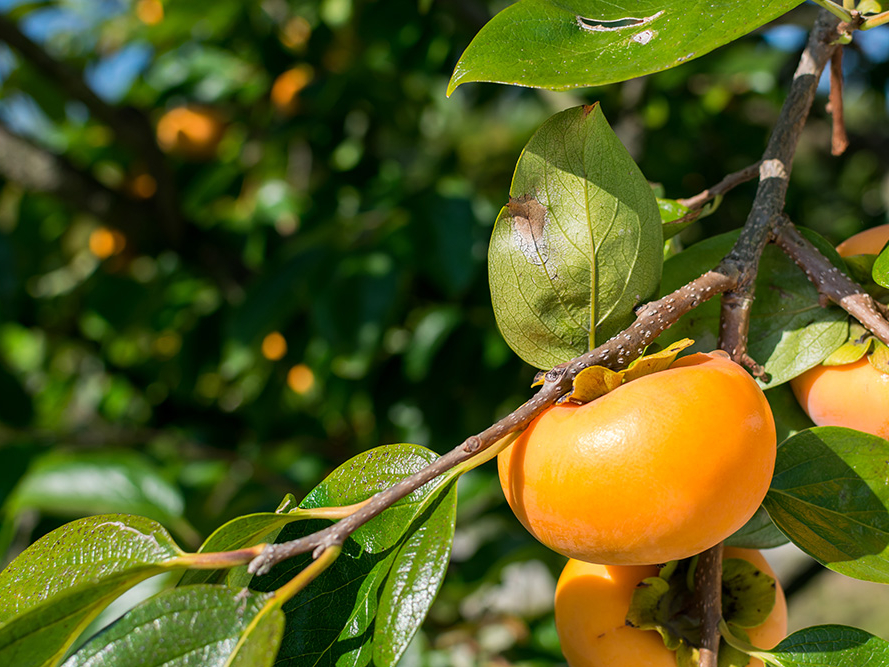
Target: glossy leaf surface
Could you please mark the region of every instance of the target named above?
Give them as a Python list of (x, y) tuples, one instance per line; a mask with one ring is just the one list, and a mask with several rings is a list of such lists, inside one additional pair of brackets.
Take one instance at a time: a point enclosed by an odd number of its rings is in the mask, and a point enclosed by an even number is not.
[(107, 629), (92, 639), (64, 663), (64, 667), (118, 667), (124, 665), (139, 665), (143, 667), (223, 667), (229, 665), (240, 665), (244, 667), (268, 667), (274, 663), (284, 626), (284, 615), (279, 609), (271, 609), (260, 615), (269, 594), (247, 594), (222, 586), (196, 585), (165, 591), (140, 604)]
[(889, 246), (881, 252), (874, 263), (872, 275), (875, 282), (879, 285), (885, 288), (889, 288)]
[(774, 522), (797, 546), (827, 567), (850, 577), (889, 584), (889, 442), (878, 437), (842, 427), (818, 427), (796, 434), (779, 446), (775, 473), (764, 504)]
[(606, 121), (598, 105), (569, 109), (550, 118), (532, 137), (518, 161), (511, 188), (509, 204), (500, 211), (492, 236), (488, 260), (492, 302), (499, 328), (510, 347), (529, 364), (547, 369), (582, 353), (613, 336), (632, 322), (634, 306), (654, 296), (661, 274), (663, 245), (660, 217), (652, 189)]
[[(847, 340), (848, 324), (845, 312), (836, 307), (822, 308), (817, 291), (800, 269), (776, 247), (767, 246), (763, 253), (758, 271), (748, 339), (750, 355), (771, 375), (771, 381), (762, 388), (774, 388), (817, 364)], [(729, 252), (738, 236), (738, 232), (729, 232), (694, 245), (665, 262), (661, 294), (667, 294), (712, 268)], [(710, 351), (716, 347), (720, 308), (719, 299), (712, 299), (684, 316), (657, 340), (662, 345), (688, 336), (697, 342), (691, 351)], [(826, 241), (809, 230), (801, 229), (802, 233), (838, 266), (843, 266), (840, 258)]]
[[(448, 561), (454, 528), (456, 495), (453, 476), (446, 475), (429, 482), (362, 527), (348, 539), (337, 561), (284, 607), (287, 625), (279, 659), (290, 665), (334, 664), (341, 666), (396, 663), (424, 618), (441, 582)], [(390, 445), (363, 453), (339, 467), (304, 499), (299, 507), (308, 508), (353, 504), (426, 466), (437, 457), (433, 452), (415, 445)], [(312, 560), (306, 554), (281, 564), (268, 574), (253, 579), (250, 587), (270, 591), (284, 584)], [(326, 522), (311, 520), (291, 524), (283, 529), (277, 541), (294, 539), (324, 527)]]
[(778, 667), (865, 667), (889, 664), (889, 643), (863, 630), (855, 628), (836, 625), (825, 625), (803, 629), (792, 634), (780, 642), (771, 652), (758, 652), (757, 656)]
[(732, 0), (669, 2), (620, 0), (609, 2), (602, 0), (520, 0), (502, 11), (486, 24), (466, 49), (456, 66), (448, 88), (449, 95), (461, 84), (476, 81), (495, 82), (560, 90), (618, 82), (670, 68), (705, 54), (746, 34), (801, 4), (801, 0), (777, 0), (767, 3)]
[(99, 612), (124, 591), (148, 577), (162, 571), (182, 553), (163, 528), (154, 522), (142, 517), (119, 515), (108, 515), (87, 518), (67, 524), (37, 541), (0, 573), (0, 621), (5, 622), (0, 628), (0, 664), (55, 665), (80, 633)]

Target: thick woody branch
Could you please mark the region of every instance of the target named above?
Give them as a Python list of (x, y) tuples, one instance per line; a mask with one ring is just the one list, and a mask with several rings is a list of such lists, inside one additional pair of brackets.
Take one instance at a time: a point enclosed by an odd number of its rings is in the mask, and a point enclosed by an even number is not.
[(341, 546), (350, 534), (405, 496), (459, 464), (476, 456), (510, 433), (524, 429), (532, 420), (569, 391), (577, 373), (590, 366), (601, 365), (617, 370), (625, 367), (634, 359), (659, 335), (683, 315), (710, 298), (736, 286), (737, 275), (710, 271), (672, 293), (641, 308), (634, 323), (627, 329), (594, 350), (548, 372), (544, 377), (544, 386), (529, 400), (512, 413), (478, 434), (472, 436), (419, 472), (372, 496), (366, 504), (344, 519), (320, 531), (290, 542), (271, 545), (248, 566), (251, 573), (265, 574), (277, 563), (299, 554), (311, 551), (319, 554), (329, 547)]
[(775, 242), (782, 250), (802, 268), (823, 297), (843, 308), (882, 341), (889, 346), (889, 321), (880, 305), (859, 285), (837, 268), (806, 239), (802, 236), (790, 221), (785, 221), (779, 228)]
[(174, 180), (163, 154), (155, 142), (153, 129), (147, 118), (139, 111), (131, 107), (123, 108), (105, 102), (88, 86), (80, 72), (50, 56), (45, 50), (22, 33), (14, 22), (0, 13), (0, 39), (18, 52), (63, 91), (66, 95), (83, 103), (97, 120), (109, 126), (120, 140), (135, 150), (145, 161), (157, 184), (157, 190), (154, 199), (159, 219), (155, 221), (162, 229), (169, 247), (178, 248), (182, 240), (183, 233)]
[(759, 168), (760, 180), (752, 208), (738, 241), (725, 261), (735, 266), (741, 275), (738, 288), (724, 296), (721, 316), (720, 345), (738, 363), (751, 363), (747, 352), (747, 336), (750, 308), (754, 294), (754, 283), (762, 250), (773, 236), (773, 225), (783, 211), (792, 164), (802, 130), (811, 108), (821, 74), (837, 47), (837, 19), (822, 10), (812, 31), (794, 76), (793, 81)]
[(62, 158), (37, 147), (12, 133), (0, 123), (0, 175), (28, 190), (52, 195), (60, 198), (80, 209), (127, 233), (131, 237), (151, 222), (145, 209), (108, 188), (89, 175), (79, 170)]

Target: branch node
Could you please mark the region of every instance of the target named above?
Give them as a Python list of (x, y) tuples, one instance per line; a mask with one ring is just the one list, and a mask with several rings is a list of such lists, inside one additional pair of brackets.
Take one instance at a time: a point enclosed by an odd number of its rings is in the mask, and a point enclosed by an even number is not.
[(473, 453), (479, 450), (482, 445), (482, 441), (477, 435), (473, 435), (466, 439), (463, 445), (463, 450), (468, 453)]

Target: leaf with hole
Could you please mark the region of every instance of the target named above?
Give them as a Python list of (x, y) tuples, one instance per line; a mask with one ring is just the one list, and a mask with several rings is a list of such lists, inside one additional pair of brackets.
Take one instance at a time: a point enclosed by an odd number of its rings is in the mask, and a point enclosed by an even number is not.
[(650, 186), (605, 120), (599, 105), (569, 109), (552, 117), (533, 135), (518, 161), (507, 206), (502, 209), (496, 221), (489, 250), (489, 279), (494, 310), (499, 329), (512, 349), (529, 364), (548, 369), (595, 347), (628, 326), (634, 320), (633, 308), (654, 296), (661, 276), (663, 249), (660, 215)]
[(449, 96), (459, 85), (469, 82), (493, 82), (561, 90), (623, 81), (677, 66), (739, 38), (796, 7), (803, 0), (773, 0), (768, 3), (733, 0), (674, 0), (667, 2), (652, 0), (520, 0), (499, 13), (483, 27), (463, 53), (455, 68), (447, 90)]

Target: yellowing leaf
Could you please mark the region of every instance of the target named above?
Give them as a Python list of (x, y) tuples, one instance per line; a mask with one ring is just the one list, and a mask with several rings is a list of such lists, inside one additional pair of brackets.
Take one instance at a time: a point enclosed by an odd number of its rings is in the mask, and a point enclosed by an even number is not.
[(686, 338), (674, 342), (664, 349), (656, 353), (641, 357), (632, 362), (627, 369), (621, 372), (625, 382), (629, 382), (645, 375), (665, 370), (674, 362), (679, 353), (684, 349), (694, 344), (693, 340)]
[(572, 391), (567, 398), (572, 401), (579, 403), (587, 403), (617, 388), (622, 382), (622, 372), (616, 372), (603, 366), (593, 366), (583, 370), (575, 377)]

